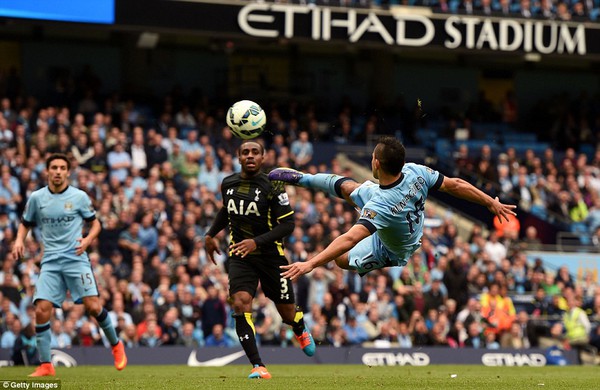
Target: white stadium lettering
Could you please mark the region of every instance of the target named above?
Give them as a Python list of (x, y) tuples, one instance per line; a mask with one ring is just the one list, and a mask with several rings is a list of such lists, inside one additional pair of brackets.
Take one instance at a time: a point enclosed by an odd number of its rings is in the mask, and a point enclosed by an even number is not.
[(430, 364), (430, 358), (426, 353), (417, 352), (413, 353), (400, 353), (396, 354), (392, 353), (365, 353), (362, 357), (363, 364), (371, 366), (381, 366), (385, 365), (390, 366), (397, 366), (395, 365), (403, 366), (407, 365), (414, 366), (426, 366)]
[[(324, 8), (295, 5), (252, 3), (241, 8), (238, 14), (238, 25), (245, 34), (256, 37), (271, 38), (281, 37), (290, 38), (300, 37), (301, 33), (297, 29), (301, 24), (295, 19), (301, 17), (309, 26), (311, 39), (317, 41), (331, 41), (334, 32), (342, 32), (348, 42), (352, 43), (375, 37), (385, 44), (409, 47), (422, 47), (431, 44), (436, 38), (448, 49), (456, 49), (462, 47), (475, 50), (487, 49), (497, 51), (512, 52), (518, 50), (529, 52), (587, 55), (587, 51), (585, 23), (570, 28), (568, 24), (555, 21), (537, 21), (506, 19), (497, 20), (472, 16), (449, 16), (443, 23), (435, 25), (434, 19), (428, 16), (397, 12), (387, 13), (350, 9), (333, 11), (329, 8)], [(406, 36), (410, 26), (411, 31), (420, 31), (420, 36)]]
[(507, 353), (485, 353), (481, 359), (483, 364), (487, 366), (525, 366), (540, 367), (546, 365), (546, 359), (544, 355), (539, 353), (523, 354), (515, 353), (517, 354)]

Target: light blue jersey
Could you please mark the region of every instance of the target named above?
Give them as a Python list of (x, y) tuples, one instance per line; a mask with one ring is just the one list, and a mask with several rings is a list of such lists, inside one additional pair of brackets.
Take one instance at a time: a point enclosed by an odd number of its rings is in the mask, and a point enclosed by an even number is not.
[[(37, 226), (41, 233), (41, 238), (44, 248), (44, 253), (42, 264), (53, 259), (57, 254), (75, 256), (75, 248), (79, 245), (78, 239), (82, 237), (84, 221), (91, 221), (95, 219), (95, 212), (88, 194), (72, 186), (68, 186), (63, 192), (55, 194), (46, 186), (32, 193), (26, 205), (23, 215), (23, 223), (27, 226)], [(85, 252), (81, 257), (81, 261), (89, 261)]]
[(406, 264), (409, 258), (420, 246), (420, 241), (423, 234), (425, 201), (431, 189), (437, 189), (441, 186), (444, 176), (435, 170), (419, 164), (408, 163), (403, 166), (401, 178), (396, 182), (386, 186), (381, 186), (369, 181), (365, 182), (349, 196), (361, 210), (361, 215), (357, 223), (365, 226), (373, 234), (363, 240), (349, 252), (350, 265), (362, 273), (375, 269), (390, 266), (401, 266)]
[(82, 238), (84, 221), (92, 221), (97, 217), (88, 194), (70, 185), (62, 193), (52, 193), (47, 186), (32, 193), (26, 205), (22, 220), (27, 227), (38, 226), (41, 235), (40, 239), (44, 247), (40, 276), (36, 284), (36, 290), (34, 296), (34, 301), (41, 299), (52, 302), (55, 307), (60, 307), (65, 298), (68, 289), (75, 303), (80, 303), (83, 297), (98, 295), (97, 285), (91, 267), (87, 253), (76, 255), (76, 248), (79, 244), (78, 238)]

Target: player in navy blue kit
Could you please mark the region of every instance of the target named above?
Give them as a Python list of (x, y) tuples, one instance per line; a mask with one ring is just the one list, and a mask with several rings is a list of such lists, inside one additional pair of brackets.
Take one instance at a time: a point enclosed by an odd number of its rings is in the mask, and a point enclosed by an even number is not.
[[(41, 364), (30, 376), (36, 377), (56, 375), (51, 360), (50, 341), (51, 337), (50, 324), (53, 307), (61, 307), (68, 289), (75, 303), (83, 303), (87, 312), (95, 318), (111, 344), (116, 368), (121, 371), (128, 364), (123, 344), (118, 338), (107, 311), (100, 305), (97, 286), (86, 250), (101, 231), (101, 224), (96, 218), (96, 214), (89, 197), (86, 193), (69, 185), (70, 163), (66, 155), (54, 154), (47, 159), (48, 185), (32, 193), (26, 205), (13, 247), (13, 254), (20, 259), (24, 253), (24, 241), (30, 229), (37, 226), (39, 230), (43, 253), (41, 269), (34, 296), (37, 347), (39, 351)], [(91, 225), (86, 236), (82, 236), (85, 221)]]
[(303, 320), (303, 313), (295, 304), (294, 290), (289, 279), (281, 277), (279, 267), (288, 263), (283, 250), (283, 238), (291, 234), (294, 228), (294, 213), (285, 190), (274, 186), (261, 170), (264, 154), (264, 146), (254, 141), (245, 141), (237, 151), (243, 171), (224, 178), (221, 188), (223, 199), (223, 206), (205, 237), (206, 251), (210, 259), (215, 263), (214, 253), (220, 253), (218, 246), (213, 237), (223, 229), (229, 227), (231, 240), (228, 263), (229, 287), (237, 334), (253, 368), (248, 378), (268, 379), (272, 377), (262, 362), (256, 343), (254, 324), (252, 318), (252, 304), (259, 282), (265, 295), (274, 302), (283, 322), (291, 326), (296, 338), (305, 354), (311, 357), (315, 352), (315, 343)]
[(508, 214), (516, 215), (514, 210), (517, 206), (502, 204), (498, 198), (494, 199), (460, 178), (449, 178), (428, 167), (412, 163), (405, 163), (405, 149), (401, 142), (393, 137), (386, 136), (379, 139), (372, 156), (372, 175), (379, 180), (379, 184), (368, 181), (361, 184), (349, 178), (328, 174), (307, 174), (286, 168), (275, 169), (269, 175), (270, 181), (281, 182), (324, 191), (331, 195), (343, 198), (360, 210), (360, 217), (356, 224), (347, 232), (335, 239), (324, 251), (307, 261), (282, 266), (282, 276), (294, 280), (320, 266), (334, 260), (340, 267), (357, 271), (362, 275), (370, 271), (390, 266), (404, 266), (412, 254), (419, 248), (423, 231), (425, 202), (430, 190), (443, 191), (460, 198), (482, 205), (499, 218), (508, 220)]

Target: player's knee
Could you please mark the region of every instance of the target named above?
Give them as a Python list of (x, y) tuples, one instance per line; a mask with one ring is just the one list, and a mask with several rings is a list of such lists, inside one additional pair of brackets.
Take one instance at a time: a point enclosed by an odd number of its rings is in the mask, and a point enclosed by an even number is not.
[(335, 260), (337, 266), (343, 269), (349, 269), (349, 263), (348, 258), (347, 256), (343, 256), (336, 259)]
[(353, 180), (345, 180), (341, 185), (341, 191), (344, 198), (349, 198), (351, 193), (357, 188), (361, 185), (357, 182)]
[(232, 298), (232, 308), (235, 313), (239, 314), (251, 311), (252, 307), (252, 298), (250, 295), (246, 296), (246, 294), (235, 294)]
[(52, 313), (52, 305), (51, 303), (46, 301), (47, 302), (38, 302), (35, 307), (35, 311), (36, 321), (38, 323), (43, 323), (48, 322), (50, 318)]
[(102, 311), (102, 307), (99, 301), (95, 300), (84, 302), (84, 304), (85, 308), (88, 314), (94, 317), (98, 317), (101, 313)]

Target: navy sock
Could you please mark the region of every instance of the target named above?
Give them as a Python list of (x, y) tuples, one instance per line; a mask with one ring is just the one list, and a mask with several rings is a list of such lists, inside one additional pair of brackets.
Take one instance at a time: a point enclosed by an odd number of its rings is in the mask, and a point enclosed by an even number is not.
[(119, 341), (116, 331), (109, 316), (107, 311), (103, 307), (102, 311), (96, 318), (100, 326), (103, 330), (109, 342), (112, 346), (116, 345)]
[(51, 341), (50, 322), (45, 322), (47, 323), (36, 325), (35, 329), (36, 331), (36, 336), (37, 348), (39, 352), (40, 360), (41, 363), (46, 363), (51, 362), (51, 354), (50, 345)]

